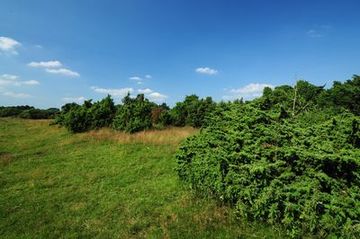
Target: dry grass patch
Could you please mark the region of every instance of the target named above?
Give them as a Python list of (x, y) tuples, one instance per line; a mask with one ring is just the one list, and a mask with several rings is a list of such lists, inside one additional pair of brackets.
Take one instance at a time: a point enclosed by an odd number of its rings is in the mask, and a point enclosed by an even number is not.
[(0, 151), (0, 161), (2, 165), (7, 165), (11, 163), (9, 162), (11, 162), (13, 158), (12, 154), (8, 153), (1, 153)]
[(120, 143), (128, 144), (139, 143), (161, 145), (167, 144), (172, 145), (177, 145), (184, 139), (198, 132), (200, 130), (190, 127), (172, 127), (161, 130), (148, 130), (139, 132), (132, 134), (114, 130), (109, 128), (105, 128), (88, 132), (81, 134), (85, 137), (90, 137), (97, 140), (114, 140)]

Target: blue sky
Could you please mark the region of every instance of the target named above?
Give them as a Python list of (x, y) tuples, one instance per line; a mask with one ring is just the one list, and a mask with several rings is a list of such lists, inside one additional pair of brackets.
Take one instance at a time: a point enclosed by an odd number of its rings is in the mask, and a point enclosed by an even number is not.
[(58, 107), (69, 101), (98, 100), (110, 93), (117, 102), (130, 90), (132, 94), (143, 93), (150, 99), (160, 103), (164, 101), (171, 105), (188, 95), (194, 93), (202, 97), (211, 96), (218, 101), (242, 97), (249, 99), (258, 96), (264, 86), (275, 86), (283, 84), (294, 84), (296, 78), (304, 79), (316, 84), (330, 83), (335, 80), (343, 81), (359, 73), (360, 65), (360, 20), (358, 16), (360, 1), (356, 0), (309, 1), (225, 0), (206, 1), (174, 0), (123, 0), (115, 1), (72, 0), (52, 1), (2, 0), (0, 4), (0, 105), (20, 105), (27, 104), (42, 108)]

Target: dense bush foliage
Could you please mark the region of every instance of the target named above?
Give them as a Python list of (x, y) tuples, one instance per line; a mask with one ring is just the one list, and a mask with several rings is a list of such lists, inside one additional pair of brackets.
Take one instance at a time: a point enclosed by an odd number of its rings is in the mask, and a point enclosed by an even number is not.
[(196, 190), (234, 204), (239, 214), (250, 220), (262, 220), (272, 224), (282, 224), (293, 237), (305, 232), (340, 235), (360, 235), (360, 132), (359, 128), (360, 118), (349, 113), (345, 113), (331, 117), (323, 115), (327, 121), (309, 122), (309, 117), (284, 120), (275, 119), (268, 114), (251, 106), (232, 105), (227, 109), (220, 108), (213, 116), (211, 124), (199, 134), (188, 139), (180, 148), (177, 154), (178, 170), (180, 177), (189, 183)]
[(60, 113), (55, 119), (55, 123), (64, 126), (69, 129), (69, 131), (76, 133), (77, 132), (83, 132), (92, 129), (96, 129), (102, 127), (110, 126), (113, 120), (116, 110), (114, 103), (111, 97), (107, 95), (107, 97), (98, 102), (93, 103), (89, 100), (85, 101), (82, 106), (75, 103), (69, 103), (62, 106)]
[(37, 109), (31, 106), (16, 106), (4, 107), (0, 107), (0, 117), (18, 117), (28, 119), (50, 119), (55, 117), (55, 116), (59, 111), (60, 110), (56, 108), (42, 109)]
[(136, 132), (152, 128), (161, 128), (172, 125), (179, 126), (189, 125), (195, 127), (200, 127), (205, 124), (207, 117), (216, 105), (210, 97), (202, 99), (195, 95), (187, 96), (183, 102), (177, 103), (175, 107), (171, 109), (164, 103), (159, 105), (146, 99), (144, 95), (140, 94), (133, 98), (129, 94), (122, 99), (122, 104), (115, 105), (110, 95), (100, 101), (94, 103), (90, 100), (85, 101), (82, 106), (75, 103), (70, 103), (63, 105), (60, 112), (55, 119), (55, 123), (66, 127), (72, 132), (82, 132), (103, 127), (112, 127), (117, 130), (121, 130), (130, 133)]
[(143, 94), (139, 94), (136, 98), (131, 98), (129, 94), (123, 100), (123, 104), (118, 106), (118, 109), (112, 126), (116, 129), (131, 133), (151, 128), (152, 124), (152, 109), (154, 106), (154, 104), (150, 102), (145, 98)]
[(359, 101), (351, 101), (359, 98), (359, 77), (354, 76), (353, 80), (340, 85), (349, 93), (341, 93), (342, 100), (333, 98), (337, 96), (336, 90), (340, 86), (336, 82), (333, 87), (327, 90), (322, 87), (317, 87), (303, 81), (298, 82), (295, 87), (283, 86), (274, 89), (266, 88), (262, 97), (246, 104), (220, 102), (199, 134), (187, 139), (181, 146), (176, 155), (178, 165), (177, 169), (179, 176), (198, 192), (234, 205), (240, 217), (250, 220), (261, 220), (273, 225), (282, 225), (291, 237), (301, 237), (308, 233), (326, 237), (357, 238), (360, 234), (360, 117), (356, 115)]

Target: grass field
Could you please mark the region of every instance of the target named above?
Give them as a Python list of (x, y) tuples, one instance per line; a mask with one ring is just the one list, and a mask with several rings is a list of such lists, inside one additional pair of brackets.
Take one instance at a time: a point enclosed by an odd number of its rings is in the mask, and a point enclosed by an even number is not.
[(174, 168), (176, 163), (173, 156), (179, 142), (184, 138), (197, 132), (191, 128), (176, 128), (159, 131), (142, 132), (131, 136), (120, 133), (116, 133), (109, 129), (74, 135), (56, 126), (49, 126), (49, 121), (38, 121), (11, 119), (0, 119), (0, 238), (7, 238), (280, 238), (279, 233), (265, 226), (238, 222), (228, 206), (217, 205), (214, 201), (197, 197), (179, 181)]

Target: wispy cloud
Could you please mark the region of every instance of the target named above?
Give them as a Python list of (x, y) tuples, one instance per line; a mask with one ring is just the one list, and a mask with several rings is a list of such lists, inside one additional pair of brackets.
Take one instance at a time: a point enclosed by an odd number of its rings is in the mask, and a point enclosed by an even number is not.
[(80, 77), (80, 74), (77, 72), (64, 68), (61, 68), (57, 69), (46, 69), (46, 72), (54, 74), (56, 74), (72, 77)]
[(0, 76), (0, 79), (9, 80), (10, 81), (14, 81), (18, 79), (19, 77), (15, 75), (8, 74), (4, 74)]
[(146, 80), (148, 80), (152, 79), (152, 76), (148, 74), (143, 77), (137, 76), (132, 76), (128, 78), (133, 81), (134, 81), (138, 84), (140, 85), (144, 83), (143, 82)]
[(165, 95), (158, 92), (153, 92), (149, 94), (148, 93), (147, 98), (150, 98), (148, 99), (157, 103), (161, 103), (165, 101), (165, 100), (169, 97)]
[(71, 103), (74, 102), (79, 104), (83, 103), (86, 99), (85, 97), (81, 96), (79, 97), (66, 97), (62, 98), (62, 101), (67, 103)]
[(15, 50), (20, 46), (21, 46), (21, 43), (13, 39), (8, 37), (2, 37), (4, 36), (0, 37), (0, 52), (4, 53), (17, 55), (19, 53)]
[(95, 92), (103, 94), (109, 94), (115, 97), (121, 98), (125, 97), (129, 92), (130, 94), (135, 92), (139, 94), (144, 94), (146, 98), (147, 98), (152, 101), (157, 103), (161, 103), (165, 101), (165, 100), (169, 97), (165, 95), (148, 88), (133, 90), (135, 89), (129, 87), (123, 88), (102, 88), (94, 86), (90, 88)]
[(143, 81), (143, 78), (137, 76), (133, 76), (129, 78), (130, 80), (137, 81)]
[(40, 84), (39, 82), (35, 80), (21, 81), (20, 82), (20, 78), (18, 76), (9, 74), (4, 74), (0, 76), (0, 86), (13, 86), (30, 85), (36, 85)]
[(137, 93), (144, 94), (149, 94), (153, 92), (154, 91), (148, 88), (145, 89), (140, 89), (136, 90), (139, 92)]
[(52, 61), (47, 61), (33, 62), (35, 61), (28, 63), (29, 68), (30, 67), (39, 68), (45, 69), (45, 71), (52, 74), (56, 74), (71, 77), (80, 77), (80, 74), (77, 72), (63, 67), (63, 65), (60, 61), (56, 60), (50, 60)]
[(133, 81), (134, 81), (139, 85), (141, 85), (143, 83), (144, 79), (140, 77), (136, 76), (129, 77), (129, 79)]
[(26, 81), (22, 81), (21, 84), (28, 85), (39, 85), (40, 84), (39, 81), (33, 80), (30, 80)]
[(60, 61), (54, 60), (52, 61), (48, 61), (32, 62), (28, 63), (28, 66), (32, 67), (41, 68), (58, 68), (62, 67), (62, 63)]
[(102, 88), (94, 86), (92, 86), (91, 89), (96, 92), (99, 93), (105, 94), (109, 94), (115, 97), (123, 97), (127, 95), (129, 93), (131, 93), (135, 90), (132, 88)]
[(196, 72), (200, 74), (213, 75), (215, 75), (219, 72), (215, 69), (214, 69), (207, 67), (198, 67), (200, 68), (196, 68), (195, 71)]
[(267, 87), (273, 88), (273, 86), (269, 84), (259, 83), (251, 83), (243, 87), (235, 89), (231, 89), (227, 90), (227, 95), (224, 95), (223, 98), (225, 100), (231, 100), (243, 98), (247, 100), (255, 98), (261, 96), (264, 88)]
[(144, 94), (146, 98), (157, 103), (161, 103), (165, 101), (168, 97), (165, 95), (158, 92), (156, 92), (148, 88), (144, 89), (138, 89), (137, 92), (141, 94)]
[(31, 95), (24, 93), (18, 93), (10, 91), (5, 91), (7, 92), (3, 92), (2, 95), (9, 97), (16, 98), (27, 98), (31, 97)]
[(316, 26), (311, 29), (309, 29), (306, 33), (308, 37), (313, 38), (320, 38), (324, 37), (329, 34), (332, 29), (333, 29), (332, 26), (328, 25), (319, 25), (321, 26)]

